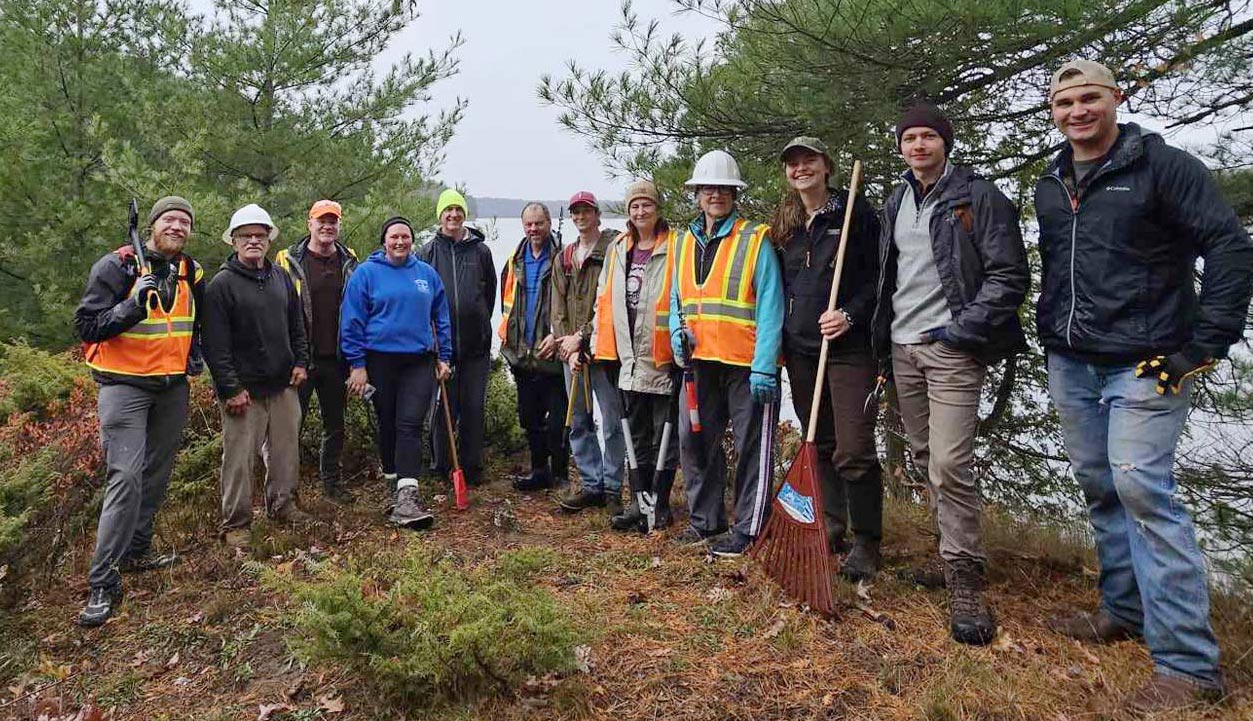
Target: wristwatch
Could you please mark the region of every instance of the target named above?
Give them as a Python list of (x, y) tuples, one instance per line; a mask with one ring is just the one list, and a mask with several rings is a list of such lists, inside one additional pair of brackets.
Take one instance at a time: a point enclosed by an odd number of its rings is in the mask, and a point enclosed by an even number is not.
[(843, 315), (850, 329), (854, 323), (853, 318), (850, 313), (843, 309), (837, 310)]

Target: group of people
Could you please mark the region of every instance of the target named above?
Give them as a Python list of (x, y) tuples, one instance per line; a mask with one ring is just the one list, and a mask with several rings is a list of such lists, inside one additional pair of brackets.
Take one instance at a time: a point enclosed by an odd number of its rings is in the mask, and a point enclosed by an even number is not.
[[(881, 567), (882, 481), (875, 440), (879, 390), (892, 381), (915, 464), (929, 478), (929, 502), (939, 529), (940, 578), (950, 595), (950, 633), (962, 644), (988, 644), (997, 631), (985, 594), (987, 561), (974, 456), (980, 398), (988, 367), (1027, 349), (1019, 314), (1031, 282), (1018, 209), (992, 182), (952, 160), (955, 130), (939, 108), (922, 102), (905, 110), (894, 131), (905, 169), (879, 214), (864, 197), (832, 187), (833, 159), (819, 138), (797, 137), (778, 156), (789, 191), (768, 226), (740, 215), (737, 196), (746, 187), (734, 158), (718, 149), (699, 158), (687, 183), (700, 213), (685, 225), (668, 222), (655, 184), (638, 180), (626, 190), (626, 231), (601, 230), (601, 206), (590, 192), (578, 192), (567, 204), (579, 238), (563, 245), (545, 205), (531, 202), (522, 210), (523, 237), (499, 277), (501, 353), (512, 368), (532, 468), (513, 487), (531, 492), (561, 485), (573, 456), (579, 485), (558, 502), (569, 513), (604, 507), (614, 529), (668, 528), (672, 487), (681, 466), (688, 520), (672, 537), (720, 556), (740, 556), (756, 541), (769, 512), (781, 369), (786, 367), (797, 417), (808, 420), (822, 343), (830, 344), (816, 437), (828, 543), (848, 580), (872, 579)], [(254, 458), (267, 459), (266, 512), (282, 522), (305, 517), (295, 504), (299, 424), (314, 390), (324, 423), (319, 470), (326, 497), (348, 503), (339, 464), (347, 394), (369, 398), (376, 410), (381, 470), (394, 487), (391, 521), (418, 530), (434, 522), (419, 493), (425, 415), (442, 380), (468, 482), (482, 482), (483, 413), (498, 276), (482, 233), (465, 224), (469, 205), (454, 189), (437, 199), (437, 235), (415, 252), (413, 224), (401, 216), (384, 222), (376, 251), (362, 264), (339, 240), (340, 205), (322, 199), (309, 212), (309, 236), (267, 260), (277, 229), (255, 204), (236, 211), (223, 238), (235, 251), (205, 289), (201, 268), (182, 251), (195, 219), (187, 200), (163, 197), (149, 214), (146, 275), (125, 247), (97, 261), (75, 321), (96, 379), (108, 477), (83, 625), (103, 624), (122, 597), (119, 572), (149, 570), (173, 562), (151, 550), (153, 517), (162, 499), (187, 411), (187, 377), (209, 366), (223, 416), (222, 525), (228, 544), (246, 545)], [(1055, 631), (1093, 643), (1141, 636), (1150, 648), (1156, 674), (1128, 702), (1139, 710), (1174, 708), (1222, 693), (1217, 643), (1210, 626), (1205, 564), (1170, 468), (1189, 408), (1193, 379), (1241, 340), (1253, 282), (1253, 244), (1202, 163), (1133, 123), (1116, 122), (1122, 94), (1107, 67), (1077, 59), (1054, 72), (1048, 92), (1053, 122), (1067, 141), (1035, 188), (1043, 278), (1035, 318), (1068, 455), (1087, 502), (1101, 566), (1099, 611), (1053, 620)], [(721, 438), (730, 424), (736, 466), (730, 517), (725, 506), (728, 465)], [(436, 422), (434, 466), (447, 473), (449, 437)], [(847, 252), (834, 311), (827, 302), (841, 241)], [(1198, 257), (1205, 262), (1198, 295), (1193, 275)], [(851, 202), (851, 233), (842, 240), (842, 221)]]

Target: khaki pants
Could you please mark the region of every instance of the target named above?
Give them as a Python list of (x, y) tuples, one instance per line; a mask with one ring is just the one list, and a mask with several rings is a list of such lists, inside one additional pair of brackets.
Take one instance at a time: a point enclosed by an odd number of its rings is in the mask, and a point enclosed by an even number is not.
[(892, 344), (893, 371), (903, 425), (910, 442), (916, 466), (927, 470), (930, 490), (929, 504), (940, 531), (940, 555), (945, 561), (966, 560), (985, 561), (981, 530), (981, 501), (972, 465), (980, 395), (987, 368), (973, 357), (942, 342), (927, 344)]
[(243, 414), (233, 415), (226, 412), (225, 404), (221, 404), (223, 435), (223, 460), (221, 481), (223, 530), (248, 528), (251, 522), (252, 484), (255, 460), (260, 454), (266, 467), (265, 504), (267, 514), (272, 517), (284, 515), (293, 505), (299, 474), (299, 434), (301, 415), (299, 396), (296, 388), (290, 387), (275, 395), (262, 398), (255, 396)]

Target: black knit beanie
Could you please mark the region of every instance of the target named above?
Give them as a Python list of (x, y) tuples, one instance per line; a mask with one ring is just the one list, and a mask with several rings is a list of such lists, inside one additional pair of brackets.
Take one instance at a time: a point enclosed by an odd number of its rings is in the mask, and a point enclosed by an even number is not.
[(405, 224), (410, 230), (412, 236), (413, 234), (413, 227), (409, 220), (402, 216), (394, 216), (384, 221), (379, 238), (380, 245), (383, 245), (386, 237), (387, 231), (392, 225), (399, 224)]
[(927, 127), (932, 129), (941, 136), (945, 144), (946, 155), (951, 153), (954, 141), (954, 135), (953, 128), (950, 122), (936, 106), (928, 102), (921, 101), (906, 109), (895, 129), (897, 145), (899, 149), (902, 136), (905, 130), (915, 127)]

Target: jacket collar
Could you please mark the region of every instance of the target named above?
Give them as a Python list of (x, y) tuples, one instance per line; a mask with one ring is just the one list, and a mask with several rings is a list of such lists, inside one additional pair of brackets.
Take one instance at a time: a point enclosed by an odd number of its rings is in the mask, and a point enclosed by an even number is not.
[[(516, 248), (512, 258), (514, 262), (522, 263), (526, 257), (522, 254), (529, 252), (530, 241), (524, 236)], [(549, 263), (560, 254), (561, 246), (552, 233), (550, 232), (547, 238), (547, 248), (549, 255)]]
[[(302, 262), (311, 240), (311, 236), (305, 235), (301, 240), (291, 246), (287, 251), (289, 256), (297, 262)], [(336, 241), (335, 246), (337, 252), (341, 259), (356, 258), (355, 252), (341, 242)]]
[[(1118, 170), (1131, 165), (1143, 155), (1145, 146), (1156, 133), (1148, 132), (1136, 123), (1118, 124), (1119, 135), (1106, 157), (1106, 162), (1088, 177), (1093, 178), (1099, 173)], [(1062, 180), (1072, 175), (1073, 161), (1073, 148), (1067, 142), (1046, 170), (1046, 175), (1052, 175)]]
[(707, 238), (705, 233), (704, 224), (704, 214), (699, 215), (689, 223), (689, 229), (693, 234), (702, 246), (711, 240), (717, 240), (725, 237), (730, 234), (731, 230), (735, 223), (739, 218), (738, 207), (735, 207), (729, 215), (721, 220), (715, 230), (712, 238)]

